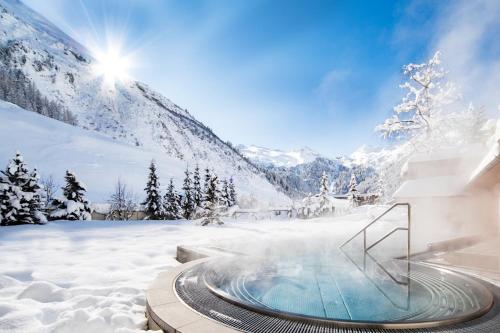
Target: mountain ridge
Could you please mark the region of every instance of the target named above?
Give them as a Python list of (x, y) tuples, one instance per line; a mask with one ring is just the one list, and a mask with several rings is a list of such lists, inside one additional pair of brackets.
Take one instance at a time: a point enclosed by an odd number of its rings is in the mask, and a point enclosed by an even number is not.
[[(96, 61), (87, 49), (40, 15), (17, 0), (0, 0), (0, 65), (8, 69), (20, 70), (41, 92), (44, 96), (48, 96), (74, 113), (80, 127), (104, 134), (118, 141), (157, 151), (183, 161), (186, 165), (203, 164), (210, 160), (210, 165), (220, 176), (227, 177), (234, 176), (241, 179), (265, 178), (260, 169), (242, 155), (231, 145), (222, 140), (210, 128), (199, 121), (188, 112), (144, 83), (133, 80), (126, 80), (116, 83), (113, 90), (103, 86), (103, 78), (96, 76), (92, 68)], [(258, 192), (255, 188), (253, 196), (258, 197)]]

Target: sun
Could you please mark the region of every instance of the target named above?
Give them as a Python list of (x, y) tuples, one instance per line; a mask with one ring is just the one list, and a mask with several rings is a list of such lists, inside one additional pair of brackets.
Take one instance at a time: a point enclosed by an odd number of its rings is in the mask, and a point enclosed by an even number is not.
[(109, 47), (105, 50), (99, 51), (94, 52), (94, 56), (97, 61), (93, 67), (94, 74), (101, 77), (104, 79), (104, 82), (113, 87), (117, 81), (122, 81), (129, 77), (129, 71), (131, 67), (131, 62), (130, 58), (125, 55), (123, 55), (119, 47)]

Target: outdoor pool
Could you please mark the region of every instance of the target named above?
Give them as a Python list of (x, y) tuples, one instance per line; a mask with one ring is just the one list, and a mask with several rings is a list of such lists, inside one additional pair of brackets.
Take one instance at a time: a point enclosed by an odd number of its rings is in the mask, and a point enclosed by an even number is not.
[(418, 327), (439, 326), (473, 319), (487, 312), (492, 307), (493, 297), (489, 290), (474, 279), (450, 271), (419, 264), (410, 264), (404, 260), (391, 260), (380, 262), (370, 256), (355, 260), (337, 248), (331, 250), (299, 255), (280, 256), (278, 260), (262, 260), (246, 256), (229, 259), (217, 260), (216, 264), (206, 264), (201, 274), (204, 283), (213, 294), (233, 304), (264, 314), (305, 321), (331, 321), (353, 324), (357, 323), (401, 327)]

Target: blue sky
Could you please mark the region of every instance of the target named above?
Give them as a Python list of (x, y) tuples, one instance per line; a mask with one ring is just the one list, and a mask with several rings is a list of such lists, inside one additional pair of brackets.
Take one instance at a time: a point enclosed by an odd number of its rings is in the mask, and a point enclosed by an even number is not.
[[(374, 126), (390, 114), (392, 107), (403, 97), (399, 87), (402, 65), (409, 62), (422, 62), (438, 47), (450, 45), (448, 55), (471, 45), (457, 45), (452, 33), (461, 28), (453, 17), (461, 13), (468, 2), (367, 0), (335, 1), (241, 1), (219, 0), (204, 1), (120, 0), (25, 0), (24, 2), (50, 19), (66, 32), (84, 44), (96, 43), (105, 48), (108, 39), (121, 40), (124, 52), (133, 54), (135, 67), (130, 70), (132, 75), (187, 109), (224, 139), (232, 142), (286, 149), (308, 146), (326, 155), (332, 156), (349, 153), (364, 144), (376, 145), (381, 143), (373, 131)], [(485, 27), (471, 41), (476, 45), (492, 34), (498, 26), (497, 15), (489, 19), (487, 26), (480, 20), (474, 24)], [(481, 65), (498, 63), (498, 48), (490, 46), (486, 52), (482, 49), (474, 54), (472, 61), (482, 58)], [(493, 1), (485, 1), (485, 6), (471, 9), (482, 15), (498, 8)], [(473, 29), (467, 25), (467, 33)]]

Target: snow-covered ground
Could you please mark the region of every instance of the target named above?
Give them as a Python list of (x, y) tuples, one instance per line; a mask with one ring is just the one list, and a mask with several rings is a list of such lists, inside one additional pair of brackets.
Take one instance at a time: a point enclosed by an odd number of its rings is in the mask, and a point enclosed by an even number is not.
[(177, 244), (221, 244), (232, 242), (242, 245), (254, 241), (262, 241), (269, 245), (278, 239), (289, 237), (309, 237), (332, 235), (332, 240), (340, 241), (348, 237), (378, 212), (380, 208), (367, 208), (354, 215), (341, 218), (292, 221), (229, 221), (223, 226), (201, 227), (190, 221), (147, 221), (111, 222), (107, 221), (59, 222), (42, 225), (26, 225), (0, 228), (0, 320), (0, 332), (42, 333), (47, 332), (137, 332), (143, 330), (145, 323), (145, 289), (158, 273), (179, 264), (174, 258)]

